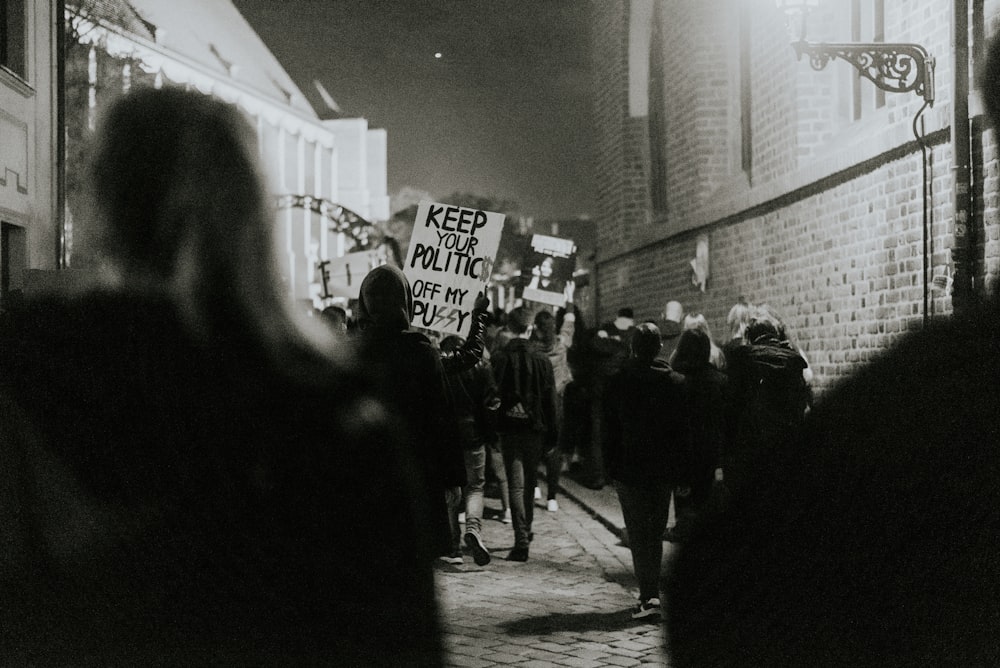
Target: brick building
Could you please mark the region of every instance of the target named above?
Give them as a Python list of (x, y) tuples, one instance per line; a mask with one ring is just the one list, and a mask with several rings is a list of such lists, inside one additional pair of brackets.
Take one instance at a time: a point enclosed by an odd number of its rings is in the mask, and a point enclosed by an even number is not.
[[(820, 0), (805, 22), (809, 42), (918, 43), (934, 58), (933, 105), (917, 92), (883, 92), (841, 58), (820, 70), (811, 68), (808, 55), (797, 61), (786, 15), (773, 0), (592, 0), (596, 141), (598, 252), (595, 265), (598, 319), (609, 319), (620, 306), (633, 306), (638, 320), (659, 318), (667, 300), (681, 301), (686, 312), (704, 312), (718, 340), (726, 338), (725, 314), (741, 298), (775, 307), (813, 367), (818, 392), (892, 344), (899, 336), (982, 296), (1000, 271), (1000, 226), (997, 221), (997, 148), (993, 132), (986, 129), (974, 84), (985, 39), (1000, 21), (1000, 2), (924, 0)], [(953, 114), (970, 126), (968, 226), (956, 225), (956, 174), (954, 166)], [(968, 8), (969, 75), (956, 74), (952, 12), (955, 5)], [(707, 250), (708, 276), (703, 284), (695, 279), (691, 261)], [(956, 261), (968, 256), (968, 280), (955, 275)], [(961, 106), (963, 85), (969, 90), (967, 114)]]

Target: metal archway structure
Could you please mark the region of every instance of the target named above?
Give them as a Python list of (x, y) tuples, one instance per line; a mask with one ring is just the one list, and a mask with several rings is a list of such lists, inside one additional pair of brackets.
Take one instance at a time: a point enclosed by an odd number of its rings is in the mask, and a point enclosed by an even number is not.
[(277, 205), (279, 210), (294, 208), (307, 209), (330, 220), (332, 224), (328, 231), (335, 233), (342, 233), (353, 239), (358, 249), (366, 249), (372, 241), (376, 227), (369, 221), (355, 212), (341, 205), (326, 199), (308, 195), (294, 194), (286, 194), (277, 197)]

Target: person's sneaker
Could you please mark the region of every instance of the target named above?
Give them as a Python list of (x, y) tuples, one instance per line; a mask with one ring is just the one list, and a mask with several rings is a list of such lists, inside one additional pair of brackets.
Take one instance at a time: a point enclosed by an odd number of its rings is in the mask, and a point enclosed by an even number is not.
[(525, 547), (514, 547), (509, 553), (507, 557), (507, 561), (525, 562), (528, 560), (529, 554), (529, 548)]
[(466, 523), (466, 516), (465, 512), (462, 512), (458, 514), (458, 521), (461, 525)]
[(556, 499), (549, 499), (547, 503), (547, 511), (555, 512), (559, 510), (559, 505)]
[(443, 555), (438, 558), (448, 564), (462, 565), (463, 561), (463, 558), (460, 552), (454, 552), (449, 555)]
[(542, 497), (540, 488), (536, 486), (534, 489), (534, 499), (537, 500), (541, 500)]
[(655, 616), (659, 616), (661, 612), (661, 605), (659, 599), (655, 598), (651, 598), (643, 601), (633, 610), (631, 617), (634, 619), (640, 619)]
[(507, 524), (512, 523), (512, 516), (511, 511), (512, 510), (508, 509), (504, 511), (502, 519), (502, 523)]
[(467, 532), (464, 536), (465, 543), (472, 553), (474, 561), (476, 565), (483, 566), (489, 563), (491, 559), (491, 555), (485, 546), (481, 538), (478, 534), (471, 532)]

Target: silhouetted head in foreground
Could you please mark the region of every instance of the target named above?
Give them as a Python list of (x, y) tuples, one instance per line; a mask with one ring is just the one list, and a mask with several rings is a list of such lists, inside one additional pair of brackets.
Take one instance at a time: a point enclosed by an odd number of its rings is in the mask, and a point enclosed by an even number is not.
[(79, 258), (97, 269), (103, 287), (132, 292), (161, 294), (173, 301), (193, 333), (207, 338), (236, 335), (251, 338), (268, 350), (308, 347), (328, 348), (314, 322), (312, 331), (295, 315), (283, 288), (273, 244), (274, 213), (260, 168), (255, 128), (236, 107), (197, 92), (167, 87), (134, 89), (114, 102), (104, 115), (96, 133), (87, 176), (88, 196), (80, 229)]

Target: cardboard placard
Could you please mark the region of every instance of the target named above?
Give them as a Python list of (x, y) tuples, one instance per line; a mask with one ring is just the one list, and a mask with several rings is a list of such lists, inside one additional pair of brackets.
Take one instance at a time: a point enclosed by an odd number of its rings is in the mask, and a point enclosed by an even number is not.
[(505, 218), (504, 214), (433, 202), (420, 202), (403, 271), (410, 283), (413, 294), (415, 311), (411, 326), (467, 337), (471, 322), (471, 315), (478, 293), (484, 291), (491, 276)]
[(388, 262), (388, 256), (385, 247), (380, 247), (375, 249), (351, 253), (319, 263), (317, 268), (322, 282), (320, 297), (342, 297), (350, 299), (358, 299), (360, 286), (367, 273), (374, 268)]
[(565, 290), (567, 282), (572, 280), (576, 262), (576, 246), (574, 240), (536, 234), (532, 237), (530, 250), (522, 263), (522, 276), (528, 276), (529, 280), (524, 289), (522, 295), (523, 300), (538, 302), (560, 307), (566, 306)]

